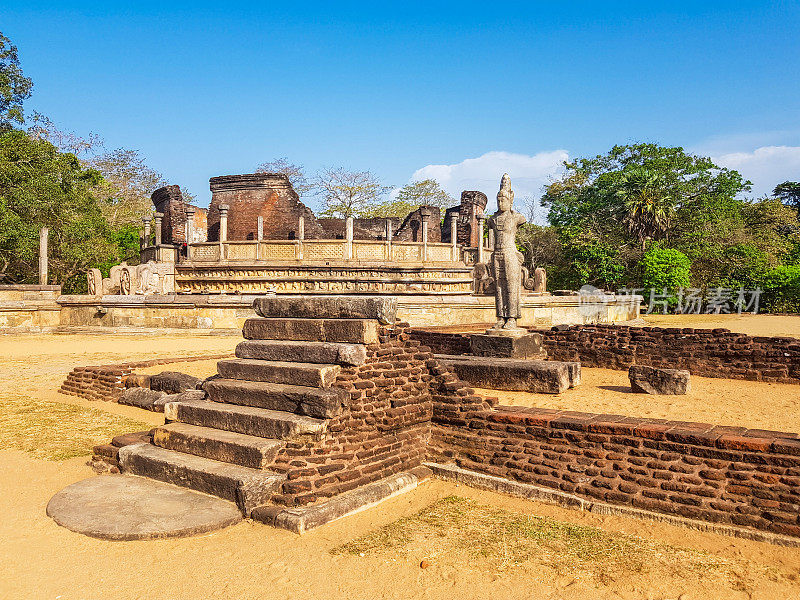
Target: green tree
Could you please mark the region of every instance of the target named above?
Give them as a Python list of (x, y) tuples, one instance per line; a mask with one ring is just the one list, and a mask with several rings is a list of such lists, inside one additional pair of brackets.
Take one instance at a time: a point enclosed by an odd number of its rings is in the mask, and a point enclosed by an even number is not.
[(678, 250), (665, 248), (653, 243), (645, 253), (640, 264), (642, 273), (641, 286), (648, 289), (653, 288), (660, 290), (665, 289), (673, 293), (680, 288), (690, 287), (690, 279), (691, 262), (687, 256)]
[(19, 63), (17, 47), (6, 37), (0, 32), (0, 129), (8, 129), (15, 123), (22, 124), (24, 120), (23, 102), (31, 95), (32, 81), (24, 75)]
[(326, 217), (334, 217), (343, 218), (350, 217), (359, 218), (374, 216), (374, 210), (376, 206), (380, 205), (384, 196), (391, 188), (382, 184), (376, 175), (368, 171), (349, 171), (343, 168), (323, 169), (316, 177), (315, 185), (318, 194), (322, 197), (323, 209), (319, 215)]
[(74, 154), (60, 152), (48, 141), (33, 139), (19, 129), (0, 134), (0, 274), (7, 283), (30, 283), (36, 281), (38, 254), (38, 234), (41, 227), (50, 228), (49, 261), (51, 280), (63, 285), (66, 293), (84, 291), (86, 285), (85, 270), (120, 258), (120, 250), (114, 232), (104, 218), (94, 191), (102, 182), (102, 176), (95, 170), (85, 168)]
[(445, 209), (453, 206), (456, 202), (453, 197), (444, 190), (435, 179), (426, 179), (409, 183), (399, 189), (396, 198), (397, 203), (405, 205), (408, 209), (402, 215), (398, 214), (397, 216), (404, 216), (422, 205), (439, 207), (441, 209)]
[(793, 208), (800, 213), (800, 182), (785, 181), (774, 188), (773, 192), (773, 196), (777, 198), (787, 205)]

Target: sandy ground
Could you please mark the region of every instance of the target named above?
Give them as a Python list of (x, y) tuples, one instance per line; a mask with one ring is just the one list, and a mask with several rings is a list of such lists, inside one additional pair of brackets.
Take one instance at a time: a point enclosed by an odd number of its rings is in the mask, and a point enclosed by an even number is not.
[(737, 332), (755, 336), (796, 337), (800, 338), (800, 315), (757, 315), (745, 314), (741, 315), (733, 314), (728, 315), (724, 314), (717, 315), (713, 314), (663, 315), (652, 314), (642, 316), (648, 325), (664, 327), (722, 328)]
[[(436, 481), (427, 482), (418, 489), (300, 537), (248, 521), (219, 532), (186, 539), (138, 542), (106, 542), (85, 537), (61, 528), (44, 514), (49, 497), (70, 483), (93, 475), (82, 457), (59, 462), (36, 459), (21, 451), (0, 450), (0, 599), (62, 598), (66, 599), (327, 598), (550, 598), (555, 599), (666, 598), (800, 598), (800, 549), (780, 547), (636, 519), (592, 515)], [(600, 583), (586, 580), (576, 573), (558, 574), (535, 560), (504, 572), (488, 569), (483, 561), (458, 554), (429, 556), (411, 552), (406, 555), (331, 555), (332, 548), (453, 494), (513, 510), (645, 537), (752, 565), (754, 576), (748, 581), (718, 581), (698, 574), (660, 573), (657, 578), (631, 573)], [(133, 417), (154, 425), (164, 422), (162, 415), (110, 403), (91, 402), (56, 394), (56, 388), (73, 366), (172, 356), (232, 351), (239, 338), (123, 336), (0, 336), (0, 396), (20, 394), (83, 405)], [(623, 373), (587, 369), (582, 387), (585, 392), (601, 385), (618, 385)], [(422, 558), (431, 561), (428, 569), (418, 567)], [(743, 386), (738, 382), (731, 384), (741, 397)]]
[(500, 404), (538, 407), (675, 420), (688, 420), (707, 423), (782, 431), (800, 432), (800, 385), (707, 378), (691, 376), (691, 393), (681, 396), (639, 394), (632, 392), (626, 371), (621, 371), (583, 367), (581, 385), (560, 394), (538, 394), (492, 390), (477, 390), (481, 395), (498, 397)]

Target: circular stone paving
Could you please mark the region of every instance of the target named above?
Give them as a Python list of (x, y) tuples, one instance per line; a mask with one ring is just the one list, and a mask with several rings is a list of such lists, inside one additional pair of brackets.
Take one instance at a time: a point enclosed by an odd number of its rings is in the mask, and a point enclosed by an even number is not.
[(132, 540), (187, 536), (223, 528), (241, 521), (242, 515), (238, 508), (231, 502), (154, 480), (126, 475), (104, 475), (87, 479), (71, 485), (57, 493), (48, 503), (47, 514), (59, 524), (73, 531), (97, 538), (112, 540)]

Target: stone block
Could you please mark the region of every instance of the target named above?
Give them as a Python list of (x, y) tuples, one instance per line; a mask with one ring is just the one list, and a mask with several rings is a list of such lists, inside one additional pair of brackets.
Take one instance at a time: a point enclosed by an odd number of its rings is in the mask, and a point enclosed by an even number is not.
[(232, 379), (289, 384), (311, 387), (328, 388), (334, 383), (341, 369), (340, 365), (258, 360), (254, 359), (231, 359), (219, 361), (217, 366), (220, 376), (227, 379)]
[(216, 378), (205, 382), (204, 389), (212, 400), (219, 402), (294, 413), (319, 418), (330, 418), (340, 413), (343, 405), (349, 398), (349, 394), (343, 389), (336, 387), (321, 389), (295, 385)]
[(628, 372), (631, 387), (634, 392), (653, 394), (676, 395), (683, 395), (688, 393), (690, 389), (690, 372), (686, 370), (666, 369), (640, 365), (631, 365)]
[(128, 388), (141, 387), (146, 388), (150, 388), (150, 376), (143, 374), (134, 374), (136, 373), (128, 375), (125, 379), (125, 387)]
[(237, 344), (236, 353), (237, 358), (307, 363), (330, 364), (341, 364), (357, 366), (364, 364), (366, 360), (366, 346), (362, 344), (355, 344), (320, 342), (268, 340), (247, 340)]
[(381, 297), (369, 296), (365, 297), (343, 296), (322, 296), (318, 297), (305, 295), (300, 296), (280, 295), (258, 297), (253, 303), (254, 310), (260, 316), (268, 318), (348, 319), (374, 319), (383, 324), (391, 324), (396, 321), (397, 305), (397, 297)]
[(479, 388), (512, 391), (522, 391), (536, 393), (561, 393), (570, 387), (570, 368), (567, 363), (552, 361), (543, 361), (482, 357), (436, 355), (435, 358), (441, 362), (452, 367), (459, 378), (469, 384)]
[(149, 410), (154, 410), (154, 403), (167, 395), (165, 392), (153, 390), (147, 388), (137, 387), (126, 389), (119, 398), (118, 403), (125, 405), (134, 406)]
[(490, 334), (474, 334), (470, 336), (471, 353), (476, 356), (487, 357), (523, 359), (544, 359), (547, 355), (543, 345), (543, 335), (538, 333), (532, 333), (516, 336), (509, 336)]
[(379, 324), (377, 320), (346, 319), (261, 318), (250, 318), (245, 321), (243, 329), (243, 336), (249, 340), (284, 340), (365, 344), (379, 343)]
[(202, 381), (198, 378), (184, 373), (169, 371), (165, 371), (150, 377), (150, 389), (156, 391), (161, 391), (170, 394), (177, 394), (189, 390), (196, 389), (198, 384)]

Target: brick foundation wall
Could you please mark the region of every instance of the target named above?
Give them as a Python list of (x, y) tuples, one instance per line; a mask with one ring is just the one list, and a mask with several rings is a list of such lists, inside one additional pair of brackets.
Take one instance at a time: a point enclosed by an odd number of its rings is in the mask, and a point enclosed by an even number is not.
[(186, 209), (186, 204), (183, 199), (180, 187), (176, 185), (170, 185), (159, 188), (152, 193), (151, 198), (156, 211), (163, 214), (161, 226), (161, 239), (164, 244), (174, 244), (186, 242), (185, 230), (187, 218)]
[(274, 503), (292, 506), (303, 505), (342, 493), (400, 472), (407, 471), (421, 465), (425, 457), (429, 438), (432, 405), (427, 383), (431, 378), (425, 363), (431, 356), (427, 350), (421, 351), (419, 342), (409, 339), (406, 324), (400, 324), (391, 329), (383, 328), (380, 343), (369, 345), (367, 362), (359, 367), (344, 368), (334, 385), (349, 392), (349, 399), (341, 414), (328, 421), (327, 431), (320, 440), (290, 441), (268, 468), (288, 475), (281, 494), (272, 498)]
[[(698, 376), (800, 384), (800, 339), (784, 337), (755, 337), (720, 329), (637, 327), (614, 325), (583, 325), (547, 330), (531, 329), (543, 334), (549, 361), (579, 361), (583, 366), (625, 370), (633, 364), (665, 368), (684, 369)], [(431, 348), (434, 353), (449, 354), (470, 354), (469, 333), (447, 333), (413, 328), (410, 333), (412, 338)]]
[(800, 537), (800, 441), (797, 434), (698, 423), (643, 419), (546, 409), (511, 407), (491, 407), (494, 402), (475, 396), (473, 390), (442, 366), (431, 367), (439, 382), (432, 392), (433, 414), (429, 459), (440, 463), (454, 463), (465, 469), (557, 490), (589, 499), (717, 523), (746, 527)]
[(637, 327), (606, 325), (589, 325), (542, 331), (549, 359), (561, 361), (580, 361), (583, 366), (617, 369), (626, 369), (632, 364), (689, 370), (693, 374), (710, 377), (790, 383), (800, 383), (800, 339), (784, 337), (755, 337), (722, 329)]
[(68, 375), (58, 391), (63, 394), (77, 396), (89, 400), (118, 401), (125, 388), (125, 379), (136, 369), (171, 363), (230, 358), (233, 354), (223, 354), (207, 355), (192, 357), (159, 359), (98, 366), (83, 366), (74, 368)]

